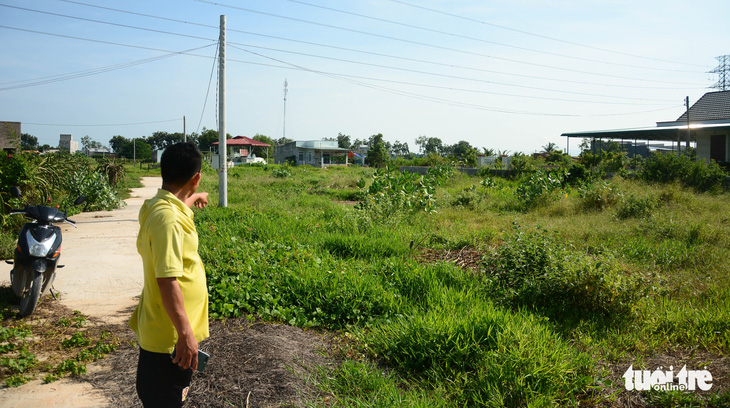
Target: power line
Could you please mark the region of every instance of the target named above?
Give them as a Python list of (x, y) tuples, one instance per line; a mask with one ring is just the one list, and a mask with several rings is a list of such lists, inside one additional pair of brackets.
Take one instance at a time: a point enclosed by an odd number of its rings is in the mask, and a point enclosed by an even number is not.
[(600, 51), (642, 59), (674, 64), (699, 67), (705, 67), (704, 65), (680, 62), (649, 57), (628, 53), (587, 45), (576, 42), (564, 40), (540, 34), (530, 32), (496, 24), (456, 14), (446, 12), (407, 2), (400, 0), (389, 0), (393, 2), (415, 8), (421, 9), (435, 13), (473, 22), (498, 28), (536, 37), (550, 40)]
[(656, 109), (640, 112), (636, 112), (616, 114), (598, 114), (590, 115), (562, 114), (509, 110), (501, 108), (488, 107), (474, 104), (423, 95), (411, 92), (401, 91), (365, 83), (358, 81), (307, 68), (296, 64), (291, 63), (238, 47), (232, 46), (234, 48), (268, 59), (297, 68), (297, 69), (325, 76), (365, 87), (399, 95), (432, 102), (459, 107), (465, 107), (479, 110), (503, 113), (534, 116), (578, 117), (597, 117), (622, 116), (655, 112), (670, 109), (675, 109), (676, 107)]
[(78, 40), (100, 43), (103, 44), (120, 46), (154, 51), (160, 52), (173, 53), (177, 53), (187, 55), (192, 55), (185, 52), (179, 52), (144, 46), (134, 45), (115, 42), (99, 40), (54, 33), (50, 33), (41, 31), (8, 26), (4, 25), (0, 25), (0, 28), (33, 33)]
[[(510, 84), (464, 77), (459, 77), (451, 75), (437, 74), (424, 71), (406, 69), (402, 68), (346, 60), (336, 59), (348, 62), (374, 66), (415, 73), (445, 77), (455, 79), (467, 80), (499, 85), (516, 87), (528, 89), (533, 89), (554, 92), (600, 97), (638, 100), (647, 101), (647, 99), (639, 98), (615, 97), (579, 92), (552, 89)], [(89, 39), (78, 37), (74, 37), (62, 35), (57, 36), (90, 41), (109, 43), (102, 41)], [(56, 34), (40, 32), (32, 30), (19, 29), (22, 31), (29, 31), (49, 35), (56, 35)], [(132, 47), (138, 47), (133, 45), (118, 43), (112, 43), (116, 45)], [(179, 52), (169, 52), (176, 54), (187, 54), (190, 50)], [(8, 90), (23, 86), (20, 85), (15, 87), (7, 87)], [(544, 99), (561, 100), (557, 98), (546, 98)], [(15, 29), (11, 27), (1, 26), (0, 27)], [(205, 57), (205, 56), (191, 54), (194, 56)], [(317, 56), (317, 57), (330, 59), (332, 58)], [(659, 102), (667, 102), (663, 100), (656, 100)], [(511, 95), (515, 97), (520, 97), (520, 95)], [(265, 47), (257, 47), (261, 48), (272, 50)], [(252, 54), (261, 56), (261, 54), (253, 53)], [(147, 47), (139, 47), (141, 48), (150, 49)], [(31, 84), (23, 85), (24, 86), (31, 86)], [(5, 90), (6, 88), (0, 88), (0, 90)], [(239, 49), (249, 52), (251, 52), (240, 48)], [(298, 55), (303, 53), (294, 53)], [(205, 104), (207, 104), (207, 95)], [(609, 101), (605, 104), (611, 104)], [(337, 74), (328, 74), (331, 75), (339, 75)], [(379, 80), (377, 79), (371, 79), (372, 80)], [(323, 71), (317, 71), (321, 73)], [(507, 94), (501, 94), (504, 96)], [(230, 43), (234, 44), (238, 43)]]
[[(580, 95), (611, 98), (642, 100), (649, 100), (644, 98), (614, 97), (581, 92), (561, 90), (546, 88), (512, 84), (451, 75), (433, 73), (425, 71), (395, 67), (379, 64), (368, 63), (357, 61), (328, 57), (269, 48), (237, 43), (230, 43), (253, 47), (314, 57), (371, 66), (427, 75), (478, 82), (519, 88)], [(188, 55), (208, 58), (210, 57), (193, 54), (189, 54), (190, 50), (178, 52), (128, 44), (118, 43), (86, 38), (25, 29), (0, 25), (0, 28), (4, 28), (47, 35), (94, 42), (128, 47)], [(667, 102), (664, 100), (659, 100), (659, 102)], [(12, 86), (7, 89), (13, 89)]]
[(209, 45), (204, 46), (177, 52), (170, 52), (167, 54), (155, 57), (96, 68), (64, 74), (58, 74), (45, 77), (9, 82), (0, 84), (4, 85), (20, 83), (19, 85), (0, 87), (0, 91), (10, 90), (42, 85), (69, 80), (95, 75), (135, 66), (158, 61), (192, 51), (194, 51), (211, 46)]
[(206, 107), (211, 85), (212, 81), (213, 74), (215, 70), (218, 52), (218, 47), (216, 47), (216, 50), (215, 55), (213, 58), (213, 65), (210, 76), (205, 98), (201, 115), (198, 126), (196, 132), (199, 132), (202, 122)]
[[(393, 55), (338, 46), (258, 33), (230, 28), (227, 28), (227, 31), (291, 42), (333, 49), (402, 60), (460, 69), (527, 78), (551, 81), (608, 87), (651, 89), (693, 89), (695, 88), (661, 87), (655, 87), (639, 85), (627, 85), (605, 84), (586, 81), (580, 81), (521, 74), (450, 64), (426, 60)], [(199, 23), (142, 13), (106, 7), (70, 0), (59, 0), (64, 2), (122, 13), (147, 17), (150, 18), (214, 29), (218, 30), (217, 26)], [(636, 81), (691, 85), (695, 87), (704, 87), (704, 85), (685, 83), (681, 83), (674, 81), (660, 81), (630, 78), (623, 78), (629, 80)], [(129, 26), (134, 28), (145, 29), (143, 28)]]
[(696, 71), (691, 71), (649, 67), (618, 63), (614, 62), (580, 57), (540, 50), (493, 41), (483, 39), (430, 28), (377, 17), (314, 4), (299, 0), (285, 0), (290, 2), (300, 4), (311, 7), (327, 10), (339, 13), (391, 24), (423, 31), (445, 35), (451, 37), (459, 38), (516, 49), (543, 54), (584, 61), (610, 65), (650, 70), (659, 71), (694, 73), (699, 73)]
[(51, 124), (28, 122), (22, 122), (23, 124), (39, 126), (51, 126), (74, 127), (95, 127), (118, 126), (130, 126), (152, 124), (174, 122), (178, 122), (181, 120), (178, 118), (174, 119), (144, 122), (128, 123), (104, 124)]
[(654, 100), (643, 98), (621, 97), (608, 96), (604, 95), (599, 95), (591, 93), (563, 90), (512, 84), (501, 82), (466, 77), (453, 75), (435, 73), (426, 71), (365, 62), (331, 57), (326, 57), (312, 54), (283, 50), (273, 48), (230, 42), (229, 44), (239, 45), (273, 51), (305, 56), (350, 63), (374, 67), (433, 76), (477, 82), (498, 85), (527, 89), (581, 95), (599, 97), (637, 100), (667, 102), (667, 100)]
[(86, 18), (38, 10), (4, 4), (0, 3), (0, 6), (22, 10), (37, 13), (78, 20), (92, 22), (96, 23), (121, 27), (152, 32), (183, 37), (208, 41), (212, 41), (214, 39), (202, 37), (166, 31), (141, 27), (117, 23), (103, 21), (95, 19)]
[(293, 21), (344, 31), (407, 43), (436, 49), (443, 50), (498, 60), (527, 65), (589, 75), (600, 76), (621, 79), (625, 79), (643, 81), (650, 81), (642, 79), (624, 77), (608, 74), (604, 74), (542, 64), (495, 56), (486, 54), (447, 47), (380, 34), (322, 23), (312, 21), (298, 18), (285, 16), (277, 14), (236, 6), (219, 3), (207, 0), (194, 0), (198, 2), (210, 4), (217, 6), (235, 9), (251, 13), (263, 15)]

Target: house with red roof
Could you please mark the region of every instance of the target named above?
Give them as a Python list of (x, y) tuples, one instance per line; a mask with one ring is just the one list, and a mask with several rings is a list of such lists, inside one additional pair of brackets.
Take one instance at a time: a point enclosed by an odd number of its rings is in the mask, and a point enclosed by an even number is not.
[[(262, 160), (257, 160), (252, 148), (259, 147), (267, 148), (272, 146), (268, 144), (245, 136), (237, 136), (230, 139), (227, 139), (226, 144), (228, 148), (228, 160), (237, 163), (252, 163), (259, 162)], [(268, 149), (263, 149), (266, 153), (266, 163), (269, 159), (268, 154)], [(220, 142), (216, 142), (212, 144), (217, 147)]]

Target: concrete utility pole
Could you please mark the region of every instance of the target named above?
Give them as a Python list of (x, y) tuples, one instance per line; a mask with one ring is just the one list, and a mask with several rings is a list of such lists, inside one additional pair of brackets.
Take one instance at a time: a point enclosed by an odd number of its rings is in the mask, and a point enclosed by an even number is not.
[(685, 148), (686, 150), (689, 149), (690, 145), (690, 114), (689, 97), (687, 96), (685, 100), (687, 121), (687, 132)]
[(225, 88), (225, 67), (226, 31), (225, 27), (226, 23), (226, 16), (221, 14), (220, 20), (219, 55), (219, 125), (218, 129), (219, 137), (219, 207), (227, 207), (227, 146), (226, 129)]
[(284, 98), (283, 123), (283, 139), (286, 140), (286, 107), (288, 88), (288, 83), (286, 78), (285, 77), (284, 88)]
[(186, 127), (186, 118), (187, 117), (183, 116), (183, 126), (184, 142), (187, 142)]

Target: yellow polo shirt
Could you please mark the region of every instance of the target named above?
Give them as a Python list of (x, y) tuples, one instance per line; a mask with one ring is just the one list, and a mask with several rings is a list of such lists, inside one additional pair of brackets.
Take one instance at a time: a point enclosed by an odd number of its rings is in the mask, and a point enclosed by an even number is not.
[(172, 353), (178, 338), (177, 332), (163, 305), (157, 278), (176, 277), (182, 292), (185, 309), (196, 339), (199, 342), (209, 337), (208, 316), (208, 295), (204, 268), (198, 252), (198, 237), (193, 218), (193, 211), (170, 192), (160, 189), (155, 197), (145, 201), (139, 213), (140, 229), (137, 240), (137, 249), (143, 260), (144, 278), (144, 285), (140, 300), (128, 324), (135, 333), (140, 347), (147, 351), (159, 353)]

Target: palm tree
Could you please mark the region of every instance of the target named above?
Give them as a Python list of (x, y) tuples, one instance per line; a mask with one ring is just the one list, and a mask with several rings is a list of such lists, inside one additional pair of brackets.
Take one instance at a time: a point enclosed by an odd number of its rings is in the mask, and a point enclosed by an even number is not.
[(557, 150), (557, 148), (556, 150), (557, 144), (552, 142), (549, 142), (548, 144), (542, 147), (543, 149), (543, 153), (550, 154)]

